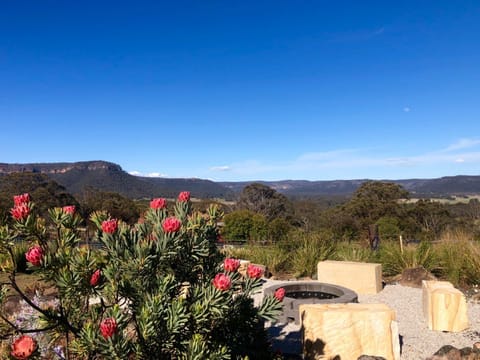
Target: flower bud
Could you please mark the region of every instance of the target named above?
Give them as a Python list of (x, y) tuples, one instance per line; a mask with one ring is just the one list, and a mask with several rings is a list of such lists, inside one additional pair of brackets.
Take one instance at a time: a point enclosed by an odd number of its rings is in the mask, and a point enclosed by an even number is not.
[(150, 208), (155, 209), (162, 209), (166, 208), (167, 202), (165, 198), (155, 198), (151, 200), (150, 204)]
[(188, 202), (190, 199), (190, 192), (186, 191), (183, 191), (179, 193), (178, 197), (178, 201), (183, 202)]
[(117, 324), (115, 319), (113, 318), (105, 318), (100, 324), (100, 331), (102, 336), (107, 339), (113, 336), (117, 329)]
[(118, 220), (116, 219), (109, 219), (111, 220), (106, 220), (102, 222), (102, 231), (106, 233), (111, 234), (115, 233), (118, 227)]
[(90, 285), (93, 287), (97, 286), (99, 284), (101, 277), (102, 274), (100, 269), (97, 269), (91, 276), (90, 281)]
[(22, 203), (24, 204), (17, 205), (13, 208), (10, 211), (13, 218), (18, 221), (27, 218), (30, 212), (30, 209), (27, 203)]
[(67, 214), (72, 215), (75, 213), (76, 209), (77, 208), (73, 205), (68, 205), (70, 206), (64, 206), (62, 209), (63, 212)]
[(282, 302), (285, 296), (285, 289), (283, 288), (279, 288), (275, 291), (274, 296), (278, 301)]
[(181, 221), (175, 217), (169, 217), (165, 219), (162, 224), (162, 227), (165, 233), (170, 233), (175, 232), (179, 230), (181, 226)]
[(11, 346), (11, 356), (17, 359), (27, 359), (36, 351), (37, 347), (37, 343), (31, 336), (23, 335), (14, 341)]
[(247, 270), (247, 275), (251, 278), (261, 278), (263, 274), (263, 269), (258, 266), (251, 264), (249, 264)]
[(14, 198), (14, 205), (17, 206), (24, 204), (26, 204), (30, 202), (30, 195), (27, 193), (25, 193), (20, 195), (16, 195), (12, 198)]
[(35, 266), (39, 266), (41, 265), (41, 261), (43, 258), (44, 253), (42, 248), (40, 246), (36, 245), (31, 247), (30, 247), (26, 254), (25, 253), (26, 260)]
[(239, 268), (240, 264), (240, 260), (231, 258), (226, 258), (224, 261), (224, 270), (228, 272), (234, 272)]
[(218, 273), (213, 280), (213, 285), (218, 289), (224, 291), (230, 289), (231, 285), (231, 280), (229, 276), (222, 273)]

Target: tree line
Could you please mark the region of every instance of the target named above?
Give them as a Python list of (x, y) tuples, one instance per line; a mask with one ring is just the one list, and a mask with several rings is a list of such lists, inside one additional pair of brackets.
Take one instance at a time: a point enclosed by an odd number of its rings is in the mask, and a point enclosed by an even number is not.
[(400, 235), (407, 241), (436, 240), (444, 230), (460, 227), (472, 232), (479, 238), (480, 202), (476, 199), (472, 199), (466, 203), (446, 204), (428, 199), (420, 199), (416, 201), (409, 201), (410, 195), (403, 187), (395, 183), (378, 181), (367, 181), (356, 190), (353, 195), (342, 203), (326, 207), (316, 199), (291, 200), (274, 190), (262, 184), (257, 183), (246, 186), (240, 195), (234, 210), (225, 215), (223, 232), (225, 239), (236, 241), (277, 243), (285, 240), (291, 235), (291, 231), (320, 232), (334, 241), (367, 241), (369, 237), (369, 229), (375, 228), (381, 240), (398, 240)]
[[(321, 233), (333, 241), (366, 241), (369, 237), (369, 228), (376, 227), (380, 239), (385, 241), (398, 239), (401, 234), (405, 240), (436, 240), (445, 229), (460, 227), (474, 233), (479, 239), (480, 203), (476, 198), (465, 203), (445, 204), (427, 199), (409, 201), (411, 194), (398, 184), (379, 181), (367, 181), (358, 188), (352, 196), (341, 201), (315, 198), (311, 199), (292, 199), (265, 185), (256, 183), (245, 186), (234, 205), (219, 204), (225, 213), (222, 226), (222, 236), (225, 242), (276, 243), (286, 241), (294, 231)], [(8, 222), (13, 195), (28, 192), (37, 205), (37, 211), (42, 215), (46, 215), (49, 208), (70, 205), (75, 205), (85, 220), (94, 210), (106, 210), (114, 217), (131, 224), (136, 223), (148, 207), (149, 199), (133, 200), (114, 192), (103, 191), (90, 187), (85, 188), (80, 194), (70, 195), (65, 188), (41, 173), (13, 173), (0, 177), (0, 222)], [(200, 211), (207, 208), (212, 200), (203, 200), (193, 204)]]

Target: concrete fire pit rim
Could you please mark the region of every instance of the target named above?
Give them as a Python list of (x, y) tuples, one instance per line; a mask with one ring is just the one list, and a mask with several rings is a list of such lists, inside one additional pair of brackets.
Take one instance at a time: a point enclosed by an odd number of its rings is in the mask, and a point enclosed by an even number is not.
[[(306, 290), (307, 291), (318, 291), (323, 292), (334, 295), (339, 297), (334, 299), (330, 299), (333, 301), (324, 301), (325, 303), (348, 302), (356, 301), (358, 299), (358, 295), (352, 290), (341, 286), (323, 282), (312, 280), (308, 281), (290, 281), (280, 282), (269, 286), (264, 289), (264, 295), (273, 295), (277, 289), (284, 288), (286, 292)], [(296, 287), (300, 287), (304, 286), (306, 289), (292, 289), (292, 287)], [(289, 299), (295, 300), (296, 299), (290, 298)], [(288, 297), (288, 295), (284, 296)]]

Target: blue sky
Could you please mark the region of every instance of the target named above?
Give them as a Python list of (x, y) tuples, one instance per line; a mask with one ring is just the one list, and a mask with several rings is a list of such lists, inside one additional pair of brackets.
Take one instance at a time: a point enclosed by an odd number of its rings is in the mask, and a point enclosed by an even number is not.
[(303, 179), (311, 180), (428, 178), (461, 174), (480, 175), (480, 1), (279, 1), (72, 1), (5, 0), (0, 10), (0, 162), (15, 163), (103, 160), (117, 163), (128, 172), (154, 176), (206, 178), (221, 181)]

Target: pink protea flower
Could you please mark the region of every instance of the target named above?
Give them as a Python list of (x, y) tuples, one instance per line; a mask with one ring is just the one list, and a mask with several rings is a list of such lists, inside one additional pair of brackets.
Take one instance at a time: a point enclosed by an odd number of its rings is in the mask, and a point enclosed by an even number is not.
[(97, 286), (99, 284), (101, 277), (102, 274), (100, 269), (97, 269), (91, 276), (90, 281), (90, 285), (93, 287)]
[(27, 261), (31, 263), (31, 264), (35, 266), (39, 266), (41, 265), (41, 261), (43, 258), (44, 254), (43, 250), (40, 246), (36, 245), (29, 248), (25, 255)]
[(18, 195), (14, 195), (13, 200), (14, 198), (14, 205), (17, 206), (24, 204), (26, 204), (30, 202), (30, 195), (27, 193), (23, 193), (25, 194)]
[(229, 276), (222, 273), (218, 273), (213, 280), (213, 285), (218, 289), (224, 291), (230, 289), (231, 285), (231, 280)]
[(115, 319), (113, 318), (105, 318), (100, 324), (100, 331), (102, 336), (107, 339), (113, 336), (117, 329), (117, 324)]
[(18, 205), (16, 205), (10, 210), (11, 214), (14, 219), (18, 221), (27, 218), (30, 212), (30, 209), (26, 202)]
[(186, 191), (183, 191), (179, 193), (178, 197), (178, 201), (183, 202), (188, 202), (190, 199), (190, 192)]
[(70, 206), (64, 206), (62, 209), (63, 212), (67, 214), (72, 215), (75, 213), (76, 209), (77, 208), (73, 205), (68, 205)]
[(169, 217), (165, 219), (162, 224), (162, 227), (165, 233), (170, 233), (175, 232), (179, 230), (181, 226), (181, 221), (175, 217)]
[(109, 219), (111, 220), (107, 220), (103, 221), (101, 227), (102, 227), (102, 231), (106, 233), (111, 234), (115, 233), (118, 227), (118, 220), (116, 219)]
[(166, 208), (167, 202), (165, 198), (155, 198), (151, 200), (150, 204), (150, 208), (155, 209), (162, 209)]
[(283, 288), (279, 288), (275, 291), (274, 296), (278, 301), (282, 302), (285, 296), (285, 289)]
[(27, 359), (36, 351), (37, 347), (37, 343), (31, 336), (23, 335), (14, 341), (11, 346), (11, 356), (16, 359), (20, 359), (22, 360)]
[(224, 261), (224, 270), (228, 272), (234, 272), (239, 268), (240, 264), (240, 260), (231, 258), (226, 258)]
[(258, 266), (251, 264), (247, 266), (247, 275), (251, 278), (258, 278), (262, 277), (263, 273), (263, 269)]

